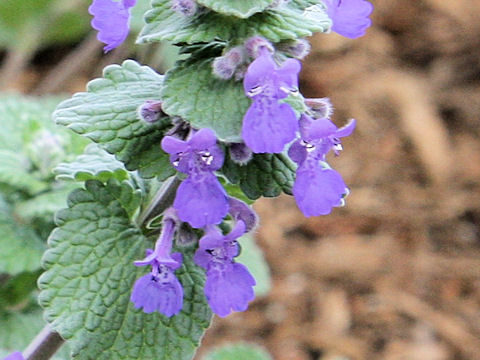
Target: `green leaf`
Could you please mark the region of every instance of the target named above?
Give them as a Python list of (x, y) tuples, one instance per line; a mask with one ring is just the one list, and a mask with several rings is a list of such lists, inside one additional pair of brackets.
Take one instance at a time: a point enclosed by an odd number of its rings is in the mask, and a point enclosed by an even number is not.
[(241, 141), (241, 129), (243, 117), (250, 104), (250, 100), (245, 96), (242, 84), (233, 80), (226, 81), (215, 78), (212, 73), (211, 60), (203, 60), (196, 62), (184, 61), (166, 73), (165, 84), (162, 94), (164, 111), (170, 115), (175, 115), (179, 116), (196, 128), (209, 128), (215, 131), (218, 138), (223, 141), (234, 142)]
[(241, 1), (235, 0), (197, 0), (197, 3), (225, 15), (231, 15), (242, 18), (246, 18), (258, 12), (265, 10), (274, 0), (245, 0)]
[(225, 158), (225, 162), (221, 170), (228, 180), (234, 184), (238, 184), (247, 197), (254, 200), (261, 196), (270, 197), (274, 197), (279, 196), (282, 191), (288, 194), (292, 194), (292, 188), (295, 177), (296, 166), (285, 154), (254, 154), (253, 158), (245, 165), (239, 165), (233, 162), (228, 154)]
[(254, 344), (243, 343), (239, 344), (229, 344), (222, 347), (216, 349), (212, 351), (205, 356), (204, 360), (247, 360), (272, 360), (272, 357), (262, 348)]
[[(32, 309), (25, 312), (14, 312), (0, 313), (0, 359), (15, 351), (20, 351), (27, 347), (27, 346), (46, 324), (43, 319), (41, 310), (37, 305)], [(63, 344), (59, 351), (52, 357), (52, 360), (62, 360), (69, 359), (68, 352), (68, 344)]]
[(13, 275), (27, 271), (34, 271), (40, 268), (40, 262), (44, 247), (43, 243), (36, 233), (29, 227), (16, 221), (12, 215), (12, 211), (8, 205), (0, 197), (0, 273), (7, 273)]
[(150, 178), (155, 176), (166, 178), (174, 174), (174, 170), (169, 161), (167, 154), (162, 151), (159, 145), (166, 129), (170, 124), (170, 119), (164, 117), (152, 124), (142, 121), (137, 114), (137, 108), (147, 100), (160, 100), (160, 92), (162, 87), (163, 77), (148, 67), (140, 65), (134, 61), (128, 60), (121, 65), (110, 65), (104, 69), (103, 78), (91, 81), (87, 87), (87, 92), (79, 93), (59, 105), (54, 113), (54, 118), (57, 123), (66, 126), (77, 133), (83, 135), (100, 144), (103, 148), (125, 164), (127, 170), (139, 170), (141, 177)]
[(69, 184), (66, 186), (57, 186), (50, 191), (42, 193), (24, 201), (16, 201), (14, 208), (14, 213), (16, 217), (26, 220), (31, 220), (35, 218), (41, 218), (52, 222), (54, 213), (59, 210), (66, 207), (66, 200), (69, 193), (77, 187), (76, 185)]
[(227, 16), (211, 11), (200, 12), (196, 15), (191, 17), (184, 16), (172, 10), (170, 0), (152, 0), (152, 9), (145, 14), (146, 25), (137, 39), (138, 43), (156, 42), (166, 40), (176, 43), (184, 43), (191, 44), (199, 42), (210, 42), (218, 40), (239, 42), (254, 35), (262, 36), (274, 42), (310, 36), (315, 32), (326, 31), (331, 27), (331, 22), (326, 13), (322, 12), (316, 15), (316, 19), (307, 18), (304, 14), (305, 8), (317, 2), (311, 1), (294, 0), (281, 7), (255, 14), (245, 19), (240, 19), (234, 16)]
[(32, 193), (36, 193), (46, 188), (47, 184), (39, 179), (31, 173), (31, 168), (32, 166), (28, 158), (26, 158), (23, 154), (13, 151), (0, 149), (0, 182), (2, 182), (17, 188)]
[(97, 180), (105, 182), (113, 178), (121, 181), (128, 179), (128, 173), (122, 162), (116, 160), (114, 156), (108, 153), (95, 144), (90, 144), (85, 150), (84, 154), (77, 157), (75, 161), (68, 163), (60, 163), (54, 170), (57, 179), (62, 180), (72, 180), (76, 181)]
[(211, 318), (211, 314), (203, 294), (204, 272), (192, 263), (192, 253), (184, 253), (184, 264), (176, 273), (184, 287), (184, 304), (181, 313), (169, 319), (158, 313), (146, 314), (134, 308), (129, 299), (132, 287), (136, 279), (146, 273), (147, 269), (135, 267), (133, 261), (143, 258), (146, 248), (153, 246), (131, 222), (122, 204), (112, 195), (119, 192), (118, 185), (111, 183), (105, 185), (95, 180), (86, 182), (86, 189), (75, 190), (68, 199), (69, 208), (59, 212), (57, 216), (58, 227), (49, 238), (50, 248), (44, 256), (45, 273), (39, 278), (39, 285), (42, 291), (39, 297), (40, 304), (44, 307), (46, 319), (56, 331), (69, 341), (74, 359), (120, 359), (124, 360), (135, 359), (178, 360), (191, 359)]
[(42, 328), (45, 324), (42, 318), (41, 309), (37, 309), (33, 311), (24, 313), (16, 312), (0, 313), (0, 348), (4, 349), (10, 352), (23, 350)]
[(240, 238), (239, 241), (241, 248), (241, 254), (235, 259), (240, 263), (245, 264), (257, 282), (254, 288), (256, 296), (262, 296), (267, 295), (271, 288), (271, 281), (269, 268), (262, 251), (255, 242), (253, 235), (247, 234)]
[(23, 306), (28, 307), (30, 304), (29, 300), (32, 299), (31, 293), (37, 290), (37, 280), (40, 274), (40, 270), (33, 272), (23, 272), (13, 276), (9, 276), (4, 280), (0, 281), (0, 311), (4, 308), (11, 308), (18, 310)]

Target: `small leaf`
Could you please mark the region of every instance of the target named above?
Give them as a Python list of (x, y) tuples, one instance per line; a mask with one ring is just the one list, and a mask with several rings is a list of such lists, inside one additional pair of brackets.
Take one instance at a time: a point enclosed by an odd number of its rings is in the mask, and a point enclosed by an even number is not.
[(110, 179), (124, 180), (128, 179), (128, 173), (122, 162), (116, 160), (114, 156), (108, 153), (95, 144), (90, 144), (85, 150), (84, 154), (77, 157), (75, 161), (68, 163), (60, 163), (54, 170), (57, 179), (64, 180), (84, 181), (89, 180), (98, 180), (102, 182), (106, 182)]
[(254, 200), (261, 196), (270, 197), (274, 197), (279, 196), (282, 191), (288, 194), (292, 194), (292, 188), (295, 176), (296, 165), (284, 154), (255, 154), (252, 159), (245, 165), (239, 165), (233, 162), (228, 155), (225, 158), (225, 162), (221, 170), (228, 180), (234, 184), (238, 184), (247, 197)]
[(197, 0), (197, 3), (225, 15), (232, 15), (241, 18), (246, 18), (258, 12), (265, 10), (274, 0), (245, 0), (241, 1), (235, 0)]
[(174, 174), (174, 170), (171, 166), (167, 155), (161, 149), (159, 145), (166, 129), (170, 124), (170, 119), (164, 117), (152, 124), (143, 121), (138, 117), (137, 108), (147, 100), (160, 100), (160, 92), (162, 87), (163, 77), (148, 67), (140, 65), (134, 61), (128, 60), (121, 65), (110, 65), (104, 69), (104, 78), (92, 80), (87, 87), (87, 92), (75, 94), (72, 98), (61, 103), (54, 113), (54, 118), (57, 123), (66, 126), (77, 133), (83, 135), (100, 144), (103, 148), (125, 164), (127, 170), (139, 170), (141, 177), (150, 178), (156, 176), (165, 178)]
[(220, 140), (231, 142), (241, 141), (241, 129), (243, 117), (251, 101), (245, 96), (242, 83), (231, 80), (227, 81), (217, 79), (212, 75), (211, 60), (202, 60), (197, 62), (183, 61), (174, 68), (167, 72), (162, 94), (164, 111), (173, 116), (179, 116), (196, 128), (208, 128), (213, 129)]
[(36, 233), (31, 228), (16, 221), (12, 215), (12, 211), (8, 205), (0, 197), (0, 273), (7, 273), (13, 275), (27, 271), (34, 271), (40, 269), (40, 261), (44, 248), (43, 243)]
[(153, 246), (131, 222), (125, 210), (125, 205), (118, 201), (119, 185), (111, 182), (105, 185), (95, 180), (86, 182), (86, 189), (75, 190), (68, 199), (69, 208), (57, 213), (58, 228), (49, 237), (50, 248), (43, 258), (46, 271), (39, 279), (40, 293), (39, 300), (45, 311), (46, 319), (59, 334), (70, 342), (73, 359), (117, 359), (128, 360), (133, 359), (182, 360), (191, 359), (211, 318), (211, 314), (203, 294), (204, 272), (193, 264), (191, 253), (184, 253), (184, 264), (176, 273), (184, 287), (184, 303), (182, 311), (171, 319), (157, 313), (147, 314), (134, 308), (129, 299), (134, 281), (149, 270), (133, 266), (133, 261), (143, 258), (146, 248)]
[(255, 14), (245, 19), (224, 15), (211, 11), (205, 11), (191, 17), (187, 17), (172, 10), (170, 0), (152, 0), (152, 9), (145, 14), (146, 25), (139, 36), (137, 43), (155, 42), (167, 40), (177, 43), (184, 43), (191, 44), (199, 42), (211, 42), (216, 40), (229, 41), (238, 41), (255, 35), (262, 36), (273, 42), (279, 42), (283, 40), (289, 40), (310, 36), (315, 32), (326, 31), (330, 28), (331, 22), (326, 13), (320, 13), (314, 21), (304, 16), (304, 10), (310, 5), (316, 4), (318, 1), (311, 1), (293, 0), (281, 7)]
[(254, 237), (248, 234), (242, 237), (238, 240), (241, 247), (241, 254), (235, 259), (240, 263), (245, 264), (255, 279), (256, 280), (256, 284), (254, 288), (256, 296), (262, 296), (267, 295), (271, 287), (270, 271), (261, 249), (256, 243)]
[(272, 360), (272, 357), (262, 348), (254, 344), (242, 343), (240, 344), (229, 344), (222, 347), (216, 349), (207, 354), (203, 360), (267, 360)]

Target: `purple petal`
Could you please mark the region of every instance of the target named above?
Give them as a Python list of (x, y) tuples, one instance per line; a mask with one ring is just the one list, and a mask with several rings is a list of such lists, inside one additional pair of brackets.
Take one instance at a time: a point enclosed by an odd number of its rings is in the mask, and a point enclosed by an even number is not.
[(134, 285), (130, 300), (134, 303), (134, 307), (138, 309), (143, 307), (143, 312), (150, 313), (157, 311), (168, 317), (170, 317), (180, 312), (183, 305), (183, 289), (180, 283), (172, 271), (166, 278), (155, 279), (150, 273), (139, 278)]
[(254, 292), (253, 287), (256, 283), (255, 280), (244, 265), (237, 263), (233, 263), (228, 266), (222, 271), (214, 270), (207, 272), (207, 278), (205, 284), (205, 293), (208, 302), (213, 312), (222, 317), (229, 315), (233, 311), (245, 311), (248, 307), (248, 303), (254, 299)]
[(305, 147), (302, 145), (300, 140), (298, 140), (293, 143), (289, 149), (288, 154), (291, 159), (299, 165), (303, 163), (306, 158), (307, 153)]
[(341, 35), (352, 39), (360, 37), (365, 34), (367, 28), (371, 26), (371, 20), (367, 17), (373, 12), (373, 6), (370, 2), (363, 0), (323, 0), (327, 8), (327, 12), (333, 23), (331, 30)]
[(299, 122), (300, 126), (300, 131), (302, 139), (309, 142), (311, 141), (329, 137), (329, 136), (334, 135), (337, 130), (337, 128), (330, 120), (326, 119), (319, 119), (315, 120), (307, 115), (303, 114), (301, 117)]
[(129, 31), (130, 14), (129, 9), (136, 4), (136, 0), (125, 0), (121, 1), (105, 0), (93, 0), (93, 2), (89, 8), (89, 13), (95, 17), (91, 21), (91, 26), (98, 31), (97, 38), (100, 41), (106, 44), (103, 51), (107, 52), (119, 46), (127, 38)]
[(298, 128), (297, 116), (291, 107), (285, 103), (279, 104), (276, 100), (265, 97), (257, 97), (254, 101), (246, 113), (243, 120), (242, 135), (244, 141), (247, 146), (251, 148), (254, 153), (277, 153), (282, 152), (285, 145), (294, 139)]
[(247, 94), (256, 88), (264, 84), (264, 79), (271, 77), (276, 67), (275, 63), (272, 56), (268, 52), (264, 52), (263, 54), (256, 59), (249, 65), (243, 81), (244, 89), (245, 93)]
[(16, 352), (9, 354), (6, 358), (5, 356), (4, 360), (25, 360), (21, 352), (17, 351)]
[(225, 236), (225, 240), (230, 242), (235, 240), (240, 237), (246, 233), (246, 227), (245, 223), (241, 220), (239, 220), (235, 225), (235, 227), (231, 230), (229, 234)]
[(356, 126), (356, 121), (355, 119), (351, 119), (346, 125), (340, 128), (335, 132), (335, 136), (338, 137), (344, 137), (348, 136), (352, 134)]
[(330, 214), (333, 207), (340, 205), (343, 195), (347, 192), (345, 184), (341, 176), (337, 171), (328, 168), (324, 168), (319, 164), (315, 166), (312, 164), (312, 160), (307, 160), (307, 163), (305, 163), (297, 169), (296, 178), (293, 188), (293, 194), (299, 208), (306, 217)]
[(211, 129), (207, 128), (202, 128), (192, 136), (188, 143), (192, 150), (204, 150), (215, 145), (217, 140), (215, 133)]
[(188, 148), (188, 144), (184, 141), (172, 136), (166, 136), (162, 139), (161, 143), (161, 147), (166, 153), (174, 155), (186, 151)]
[(289, 89), (294, 89), (298, 88), (298, 75), (301, 69), (301, 62), (296, 59), (288, 59), (282, 63), (275, 73), (276, 80), (279, 84), (281, 86), (285, 87)]
[(210, 227), (205, 234), (199, 241), (199, 247), (196, 252), (194, 256), (194, 263), (203, 268), (207, 270), (209, 265), (213, 258), (211, 254), (207, 250), (219, 248), (223, 247), (225, 242), (222, 233), (215, 227)]
[(187, 222), (194, 228), (201, 228), (208, 225), (220, 223), (227, 213), (229, 208), (227, 195), (224, 189), (214, 174), (206, 172), (201, 174), (187, 177), (180, 185), (177, 191), (173, 207), (177, 210), (178, 216), (182, 221)]

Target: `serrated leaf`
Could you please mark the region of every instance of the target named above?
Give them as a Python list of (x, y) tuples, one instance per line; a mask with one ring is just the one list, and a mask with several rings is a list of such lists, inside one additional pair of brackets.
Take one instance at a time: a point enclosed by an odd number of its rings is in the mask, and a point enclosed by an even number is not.
[(233, 162), (228, 155), (225, 158), (225, 162), (221, 170), (228, 180), (234, 184), (238, 184), (247, 197), (254, 200), (261, 196), (270, 197), (274, 197), (279, 196), (282, 191), (288, 194), (292, 194), (292, 188), (295, 177), (296, 166), (285, 154), (254, 154), (253, 158), (245, 165), (239, 165)]
[(254, 344), (243, 343), (239, 344), (229, 344), (222, 347), (216, 349), (207, 354), (203, 359), (204, 360), (268, 360), (272, 360), (272, 357), (262, 348)]
[(192, 254), (184, 254), (184, 264), (177, 274), (184, 287), (184, 304), (181, 313), (171, 318), (167, 318), (157, 313), (147, 314), (134, 308), (129, 299), (134, 281), (148, 270), (133, 266), (133, 261), (143, 258), (145, 249), (152, 245), (131, 222), (121, 203), (111, 194), (118, 192), (117, 185), (111, 184), (104, 185), (100, 182), (92, 180), (86, 183), (86, 189), (75, 190), (69, 198), (69, 208), (57, 213), (58, 228), (49, 237), (50, 248), (43, 257), (46, 270), (38, 282), (41, 289), (40, 302), (45, 309), (46, 318), (53, 328), (69, 341), (74, 359), (120, 359), (124, 360), (135, 359), (178, 360), (191, 359), (201, 337), (211, 318), (211, 313), (206, 303), (203, 292), (204, 272), (194, 265), (191, 258)]
[(84, 154), (77, 157), (74, 162), (66, 163), (60, 163), (54, 170), (57, 179), (62, 180), (72, 180), (77, 181), (98, 180), (104, 183), (110, 179), (116, 179), (120, 181), (128, 179), (128, 173), (122, 162), (116, 160), (114, 156), (108, 153), (95, 144), (90, 144), (85, 150)]
[(215, 78), (212, 73), (211, 60), (203, 60), (196, 62), (184, 61), (166, 73), (165, 84), (162, 93), (164, 111), (170, 115), (175, 115), (179, 116), (196, 128), (208, 128), (213, 129), (220, 140), (231, 142), (241, 141), (241, 131), (243, 116), (250, 105), (250, 100), (245, 96), (242, 83), (232, 80), (226, 81)]
[(270, 291), (271, 285), (270, 271), (261, 249), (256, 243), (252, 235), (248, 234), (243, 236), (238, 240), (241, 247), (241, 254), (235, 259), (240, 263), (244, 264), (249, 270), (255, 279), (256, 280), (256, 284), (254, 288), (256, 296), (264, 296)]
[(258, 12), (265, 10), (274, 0), (245, 0), (241, 1), (235, 0), (197, 0), (197, 3), (211, 9), (215, 11), (225, 15), (232, 15), (241, 18), (246, 18)]
[(331, 22), (326, 13), (318, 15), (314, 21), (304, 16), (304, 9), (312, 3), (308, 1), (294, 0), (281, 7), (255, 14), (245, 19), (224, 15), (211, 11), (201, 12), (197, 15), (190, 17), (184, 16), (172, 10), (170, 0), (152, 0), (152, 9), (145, 14), (146, 25), (140, 34), (136, 42), (141, 43), (155, 42), (167, 40), (177, 43), (184, 43), (191, 44), (199, 42), (211, 42), (216, 40), (231, 41), (239, 41), (255, 35), (262, 36), (273, 42), (279, 42), (283, 40), (289, 40), (310, 36), (315, 32), (326, 31), (330, 28)]
[(103, 78), (92, 80), (87, 87), (87, 92), (75, 94), (72, 98), (61, 103), (54, 113), (54, 118), (57, 123), (66, 126), (77, 133), (85, 136), (98, 143), (108, 152), (115, 155), (117, 159), (123, 162), (128, 170), (139, 170), (141, 177), (150, 178), (156, 176), (165, 178), (174, 174), (174, 170), (171, 166), (167, 155), (161, 149), (159, 145), (165, 130), (170, 124), (170, 119), (164, 117), (152, 124), (142, 121), (137, 114), (137, 108), (147, 100), (160, 100), (160, 92), (162, 87), (163, 77), (148, 67), (140, 65), (134, 61), (128, 60), (121, 65), (110, 65), (104, 69)]
[(12, 217), (12, 210), (0, 197), (0, 273), (7, 273), (13, 275), (27, 271), (34, 271), (40, 268), (40, 261), (44, 248), (44, 246), (41, 240), (32, 228), (18, 222)]

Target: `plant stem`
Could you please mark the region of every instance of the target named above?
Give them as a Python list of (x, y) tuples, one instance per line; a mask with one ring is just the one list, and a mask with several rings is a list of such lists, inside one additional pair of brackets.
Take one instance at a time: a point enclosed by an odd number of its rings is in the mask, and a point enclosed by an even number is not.
[(64, 341), (57, 332), (53, 331), (49, 325), (46, 325), (40, 332), (32, 341), (23, 353), (24, 358), (27, 360), (47, 360), (51, 358), (59, 348), (63, 345)]
[(149, 205), (139, 216), (137, 220), (137, 224), (141, 227), (146, 224), (150, 220), (161, 213), (173, 204), (174, 197), (177, 189), (181, 182), (181, 180), (176, 176), (172, 176), (164, 182)]

